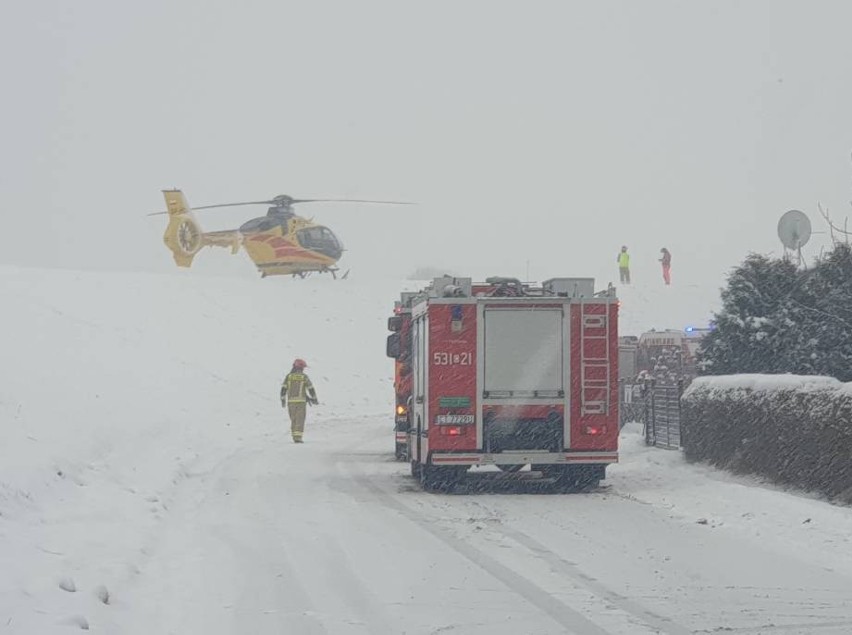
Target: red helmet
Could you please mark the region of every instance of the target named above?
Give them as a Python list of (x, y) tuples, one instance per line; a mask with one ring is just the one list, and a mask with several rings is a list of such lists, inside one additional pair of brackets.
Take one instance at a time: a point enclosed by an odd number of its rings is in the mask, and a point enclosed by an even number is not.
[(297, 358), (293, 363), (293, 367), (299, 369), (303, 369), (307, 367), (307, 366), (306, 362), (302, 359), (301, 358)]

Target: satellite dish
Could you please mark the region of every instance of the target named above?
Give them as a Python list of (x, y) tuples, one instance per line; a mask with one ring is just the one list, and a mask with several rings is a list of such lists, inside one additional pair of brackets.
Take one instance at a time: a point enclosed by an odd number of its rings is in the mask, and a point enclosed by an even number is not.
[(778, 235), (783, 245), (788, 249), (795, 251), (799, 251), (809, 240), (812, 232), (809, 218), (802, 212), (798, 210), (791, 210), (782, 215), (778, 224)]

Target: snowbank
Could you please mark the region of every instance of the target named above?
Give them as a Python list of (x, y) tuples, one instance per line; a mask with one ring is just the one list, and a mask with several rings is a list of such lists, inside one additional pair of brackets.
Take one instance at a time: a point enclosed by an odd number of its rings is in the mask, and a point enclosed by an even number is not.
[(852, 387), (833, 378), (784, 375), (736, 375), (701, 378), (693, 382), (683, 396), (682, 443), (687, 457), (738, 472), (759, 474), (781, 483), (790, 484), (846, 502), (852, 502), (852, 465), (847, 458), (852, 455)]
[(273, 430), (283, 432), (284, 418), (278, 399), (279, 383), (294, 357), (305, 357), (322, 403), (311, 414), (314, 423), (352, 413), (390, 413), (392, 408), (392, 367), (384, 355), (387, 318), (402, 285), (394, 280), (374, 282), (357, 281), (214, 278), (192, 275), (159, 275), (4, 268), (0, 268), (0, 297), (4, 298), (0, 339), (0, 425), (0, 614), (10, 617), (11, 632), (44, 633), (76, 615), (96, 615), (105, 606), (101, 587), (132, 572), (150, 546), (180, 484), (206, 473), (245, 442)]
[[(757, 391), (798, 390), (805, 391), (814, 390), (837, 389), (845, 385), (835, 378), (816, 376), (806, 376), (787, 374), (776, 374), (772, 375), (758, 374), (739, 374), (737, 375), (715, 376), (700, 377), (694, 380), (686, 392), (685, 396), (692, 390), (700, 391), (709, 390), (734, 390)], [(847, 387), (852, 387), (849, 383)]]

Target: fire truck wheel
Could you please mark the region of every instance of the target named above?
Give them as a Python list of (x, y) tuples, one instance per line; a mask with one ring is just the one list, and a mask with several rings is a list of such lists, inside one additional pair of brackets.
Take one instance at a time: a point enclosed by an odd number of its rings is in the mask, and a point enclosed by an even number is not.
[(395, 457), (397, 461), (403, 461), (407, 459), (406, 444), (396, 443), (395, 448)]
[(547, 464), (545, 465), (532, 465), (532, 470), (541, 472), (541, 473), (544, 478), (549, 478), (560, 481), (566, 479), (568, 470), (567, 466)]
[(572, 466), (562, 465), (542, 465), (540, 466), (534, 466), (536, 470), (541, 472), (544, 478), (553, 479), (553, 489), (559, 492), (572, 492), (577, 491), (577, 475)]
[(420, 464), (420, 479), (423, 489), (437, 491), (449, 491), (453, 489), (465, 475), (467, 468), (447, 467), (438, 467)]
[(589, 478), (585, 478), (583, 479), (577, 479), (574, 484), (574, 489), (581, 492), (586, 491), (590, 491), (596, 489), (600, 483), (599, 479)]
[(599, 486), (600, 480), (605, 476), (605, 467), (592, 465), (576, 466), (557, 466), (543, 466), (542, 472), (545, 477), (554, 478), (554, 486), (557, 490), (565, 492), (580, 492), (593, 490)]
[(585, 466), (575, 466), (573, 472), (573, 479), (578, 490), (582, 491), (586, 491), (594, 489), (598, 487), (601, 479), (605, 477), (605, 466), (601, 465), (587, 465)]
[(414, 460), (410, 460), (410, 472), (412, 477), (419, 479), (420, 475), (419, 467), (419, 463)]

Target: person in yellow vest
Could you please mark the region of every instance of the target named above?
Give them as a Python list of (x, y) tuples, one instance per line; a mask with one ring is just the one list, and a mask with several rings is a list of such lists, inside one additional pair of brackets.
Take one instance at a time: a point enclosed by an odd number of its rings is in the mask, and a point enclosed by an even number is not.
[(292, 369), (284, 379), (280, 393), (282, 407), (287, 406), (291, 425), (292, 438), (295, 443), (302, 443), (306, 416), (307, 404), (317, 405), (318, 403), (315, 390), (311, 381), (304, 371), (307, 365), (303, 359), (296, 359), (293, 364)]
[(622, 246), (621, 250), (617, 257), (617, 261), (618, 263), (621, 283), (630, 284), (630, 271), (629, 267), (630, 259), (626, 246)]

